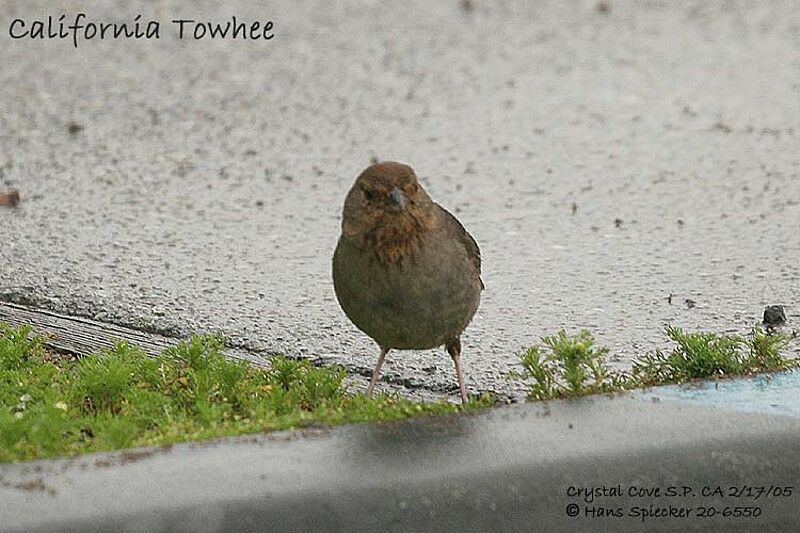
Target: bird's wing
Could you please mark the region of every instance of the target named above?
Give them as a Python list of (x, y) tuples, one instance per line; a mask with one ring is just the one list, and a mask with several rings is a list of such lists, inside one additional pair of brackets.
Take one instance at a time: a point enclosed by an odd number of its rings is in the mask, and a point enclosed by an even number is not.
[(445, 223), (448, 227), (448, 231), (454, 234), (464, 245), (470, 260), (473, 264), (478, 272), (481, 289), (485, 288), (483, 281), (480, 279), (481, 269), (481, 255), (479, 247), (475, 240), (463, 226), (457, 218), (439, 204), (435, 204), (438, 209), (442, 212)]

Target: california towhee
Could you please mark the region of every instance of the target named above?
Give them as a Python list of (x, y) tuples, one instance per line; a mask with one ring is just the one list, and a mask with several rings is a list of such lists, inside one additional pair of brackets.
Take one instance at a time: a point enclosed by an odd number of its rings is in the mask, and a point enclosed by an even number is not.
[(387, 352), (392, 349), (427, 349), (444, 345), (454, 363), (462, 402), (468, 401), (460, 364), (460, 336), (477, 310), (483, 285), (480, 275), (481, 261), (478, 245), (455, 217), (430, 199), (420, 185), (412, 168), (398, 162), (382, 162), (371, 165), (360, 174), (345, 199), (341, 235), (333, 257), (333, 282), (339, 303), (350, 320), (380, 345), (380, 354), (368, 389), (371, 396)]

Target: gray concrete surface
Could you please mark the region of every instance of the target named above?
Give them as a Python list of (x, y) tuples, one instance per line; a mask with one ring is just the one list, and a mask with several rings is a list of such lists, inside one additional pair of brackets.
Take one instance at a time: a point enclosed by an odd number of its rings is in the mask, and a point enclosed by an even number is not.
[[(559, 329), (589, 328), (623, 368), (636, 353), (662, 343), (664, 324), (721, 331), (746, 331), (768, 304), (787, 304), (790, 328), (800, 322), (800, 162), (800, 9), (795, 1), (655, 2), (613, 1), (610, 13), (599, 12), (594, 1), (474, 1), (472, 11), (455, 1), (227, 2), (222, 13), (216, 2), (152, 1), (140, 3), (2, 0), (0, 6), (0, 188), (19, 188), (24, 202), (16, 209), (0, 209), (0, 298), (168, 333), (220, 330), (245, 346), (313, 357), (362, 371), (372, 367), (377, 351), (338, 309), (330, 279), (330, 258), (339, 230), (339, 208), (352, 179), (374, 157), (412, 163), (431, 195), (459, 216), (482, 247), (486, 287), (482, 305), (465, 338), (464, 365), (470, 390), (520, 391), (503, 377), (520, 348)], [(160, 19), (164, 27), (160, 41), (80, 41), (78, 49), (58, 40), (11, 40), (7, 33), (9, 21), (75, 13), (79, 6), (94, 20)], [(223, 21), (232, 14), (248, 20), (273, 20), (275, 38), (269, 42), (177, 41), (168, 21), (176, 16)], [(451, 390), (455, 382), (448, 358), (440, 352), (393, 355), (384, 367), (387, 379), (432, 390)]]
[[(461, 531), (797, 531), (800, 527), (797, 486), (800, 475), (800, 418), (747, 413), (626, 395), (510, 406), (467, 415), (280, 433), (152, 450), (136, 450), (64, 460), (0, 465), (0, 531), (191, 531)], [(689, 510), (684, 517), (641, 514), (669, 508)], [(622, 517), (597, 516), (599, 508), (622, 512)], [(734, 515), (735, 508), (749, 508), (757, 517)]]

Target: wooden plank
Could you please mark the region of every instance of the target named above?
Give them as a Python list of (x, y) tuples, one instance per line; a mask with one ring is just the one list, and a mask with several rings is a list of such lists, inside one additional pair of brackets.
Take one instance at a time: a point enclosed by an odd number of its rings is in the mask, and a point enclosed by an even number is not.
[[(85, 355), (113, 347), (114, 342), (125, 341), (137, 346), (150, 356), (155, 356), (168, 347), (175, 346), (181, 339), (168, 337), (80, 317), (69, 316), (17, 304), (0, 302), (0, 322), (15, 327), (29, 325), (33, 327), (34, 333), (44, 338), (44, 345), (51, 349), (77, 355)], [(260, 366), (267, 366), (267, 360), (257, 354), (235, 349), (226, 349), (225, 355), (230, 358), (246, 360)]]
[[(24, 305), (0, 302), (0, 322), (15, 327), (29, 325), (33, 327), (33, 333), (42, 337), (44, 345), (53, 350), (81, 356), (87, 355), (112, 347), (115, 341), (125, 341), (140, 347), (150, 356), (157, 355), (166, 348), (176, 345), (181, 339), (150, 333), (112, 324), (104, 323), (85, 318), (65, 315)], [(396, 392), (403, 397), (420, 401), (432, 401), (456, 397), (423, 389), (409, 389), (400, 384), (383, 382), (378, 383), (377, 391)], [(261, 354), (237, 348), (225, 348), (224, 355), (229, 358), (243, 360), (260, 367), (269, 367), (269, 354)], [(366, 392), (368, 384), (368, 378), (355, 374), (351, 368), (345, 382), (351, 392)]]
[(140, 347), (150, 356), (156, 355), (164, 349), (177, 344), (178, 340), (118, 326), (94, 321), (89, 319), (62, 315), (52, 312), (9, 303), (0, 303), (0, 321), (15, 327), (29, 325), (34, 328), (34, 332), (46, 339), (45, 345), (53, 349), (79, 355), (83, 355), (112, 347), (115, 341), (127, 341)]

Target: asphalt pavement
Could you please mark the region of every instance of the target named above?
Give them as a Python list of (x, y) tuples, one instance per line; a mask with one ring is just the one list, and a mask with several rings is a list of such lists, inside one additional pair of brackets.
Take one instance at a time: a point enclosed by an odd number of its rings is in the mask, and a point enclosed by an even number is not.
[[(486, 287), (478, 314), (464, 336), (463, 363), (469, 388), (518, 395), (522, 385), (505, 379), (520, 349), (555, 331), (588, 329), (611, 350), (614, 366), (624, 369), (635, 355), (663, 344), (665, 324), (723, 332), (746, 332), (768, 304), (785, 304), (790, 328), (800, 323), (800, 158), (800, 12), (795, 1), (613, 2), (603, 11), (595, 1), (271, 2), (150, 1), (141, 3), (1, 0), (0, 14), (0, 190), (19, 189), (22, 201), (16, 208), (0, 207), (0, 298), (171, 335), (220, 330), (242, 347), (300, 355), (366, 372), (377, 357), (377, 348), (348, 322), (335, 301), (330, 274), (342, 200), (353, 179), (373, 158), (405, 161), (415, 168), (432, 197), (456, 214), (481, 245)], [(9, 25), (17, 18), (30, 22), (82, 11), (94, 22), (160, 20), (160, 39), (89, 40), (10, 38)], [(433, 391), (453, 391), (455, 380), (448, 356), (440, 351), (391, 354), (383, 371), (387, 380)], [(271, 40), (178, 40), (171, 19), (226, 21), (233, 15), (248, 21), (273, 21)]]
[(770, 413), (772, 398), (753, 395), (749, 411), (725, 405), (735, 394), (752, 386), (749, 380), (730, 381), (730, 389), (708, 391), (721, 405), (711, 405), (664, 389), (563, 401), (529, 403), (451, 416), (414, 419), (400, 422), (312, 428), (153, 449), (130, 450), (49, 461), (0, 464), (0, 528), (1, 532), (180, 531), (193, 532), (240, 531), (518, 531), (523, 532), (596, 531), (799, 531), (797, 479), (800, 474), (799, 420), (795, 400), (800, 379), (796, 373), (783, 376), (795, 393), (777, 401), (795, 412)]

